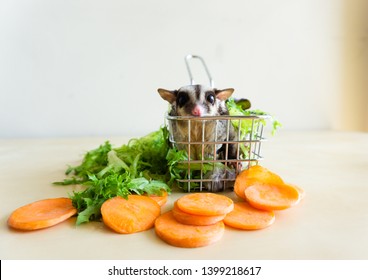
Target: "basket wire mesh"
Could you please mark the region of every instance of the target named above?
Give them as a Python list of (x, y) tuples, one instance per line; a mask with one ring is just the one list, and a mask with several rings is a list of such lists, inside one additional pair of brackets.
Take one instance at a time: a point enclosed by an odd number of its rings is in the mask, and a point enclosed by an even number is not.
[[(179, 117), (166, 115), (170, 135), (169, 138), (170, 143), (179, 150), (184, 150), (187, 154), (187, 159), (179, 162), (179, 164), (186, 165), (187, 169), (185, 173), (184, 179), (177, 179), (178, 186), (187, 191), (219, 191), (232, 188), (236, 176), (244, 169), (256, 164), (263, 159), (261, 153), (261, 143), (266, 140), (263, 135), (264, 129), (264, 121), (266, 117), (252, 116), (227, 116), (205, 117)], [(225, 123), (227, 129), (225, 139), (217, 138), (219, 122)], [(215, 123), (215, 127), (213, 137), (209, 140), (205, 132), (209, 123)], [(178, 125), (182, 125), (184, 123), (187, 130), (185, 139), (175, 132)], [(234, 158), (229, 157), (229, 145), (235, 145), (236, 157)], [(201, 135), (201, 139), (191, 139), (192, 129), (196, 129)], [(230, 141), (230, 126), (234, 127), (237, 135), (236, 139)], [(251, 129), (246, 134), (242, 136), (241, 128), (244, 123)], [(224, 148), (223, 156), (219, 156), (218, 150)]]

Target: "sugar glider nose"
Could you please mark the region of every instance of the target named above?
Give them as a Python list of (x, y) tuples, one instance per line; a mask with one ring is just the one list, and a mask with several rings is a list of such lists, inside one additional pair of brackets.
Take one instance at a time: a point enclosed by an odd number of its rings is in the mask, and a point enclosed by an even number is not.
[(203, 111), (201, 107), (197, 105), (197, 106), (194, 107), (192, 111), (192, 115), (195, 116), (202, 116), (203, 112)]

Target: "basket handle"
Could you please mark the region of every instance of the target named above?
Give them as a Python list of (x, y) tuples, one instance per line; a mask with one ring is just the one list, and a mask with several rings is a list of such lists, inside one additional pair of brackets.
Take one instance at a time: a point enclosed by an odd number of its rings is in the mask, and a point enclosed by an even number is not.
[(197, 55), (196, 55), (189, 54), (185, 56), (185, 61), (189, 76), (190, 80), (190, 84), (192, 85), (194, 84), (194, 80), (192, 74), (189, 64), (189, 60), (194, 59), (199, 59), (201, 62), (206, 72), (210, 82), (210, 85), (213, 89), (214, 87), (214, 83), (213, 79), (211, 75), (203, 58)]

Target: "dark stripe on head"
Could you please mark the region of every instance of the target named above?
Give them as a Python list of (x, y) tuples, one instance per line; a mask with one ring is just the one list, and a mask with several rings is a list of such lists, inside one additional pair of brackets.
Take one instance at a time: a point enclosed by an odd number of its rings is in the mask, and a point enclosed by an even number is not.
[(195, 91), (197, 101), (198, 100), (200, 100), (201, 86), (199, 85), (195, 85), (194, 91)]

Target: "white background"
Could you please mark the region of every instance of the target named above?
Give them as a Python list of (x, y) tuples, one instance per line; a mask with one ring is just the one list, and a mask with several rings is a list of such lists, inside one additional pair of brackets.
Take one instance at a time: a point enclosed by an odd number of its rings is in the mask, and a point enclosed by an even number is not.
[[(189, 53), (201, 55), (205, 59), (218, 88), (234, 87), (234, 97), (246, 97), (252, 101), (253, 107), (268, 111), (278, 118), (287, 130), (324, 129), (341, 129), (364, 130), (368, 126), (360, 120), (368, 119), (368, 97), (349, 92), (349, 100), (357, 100), (347, 108), (342, 97), (344, 89), (342, 85), (344, 73), (343, 49), (346, 38), (342, 29), (344, 0), (279, 0), (175, 1), (111, 0), (107, 1), (81, 0), (48, 1), (43, 0), (0, 0), (0, 138), (25, 137), (94, 136), (140, 136), (157, 129), (163, 122), (167, 104), (157, 94), (157, 87), (174, 89), (189, 83), (183, 57)], [(208, 83), (199, 69), (195, 74), (199, 83)], [(354, 59), (362, 61), (361, 57), (367, 57), (366, 50), (354, 54)], [(352, 41), (362, 42), (367, 37), (359, 34)]]

